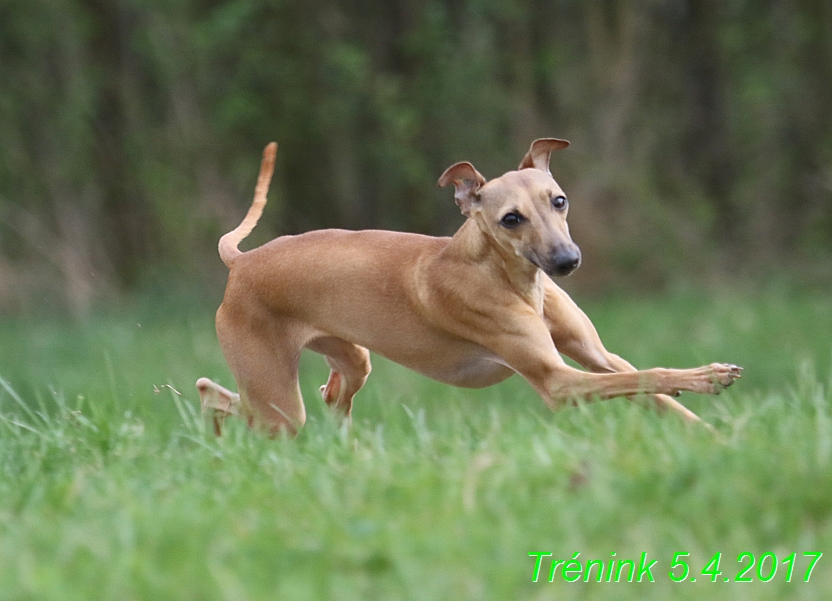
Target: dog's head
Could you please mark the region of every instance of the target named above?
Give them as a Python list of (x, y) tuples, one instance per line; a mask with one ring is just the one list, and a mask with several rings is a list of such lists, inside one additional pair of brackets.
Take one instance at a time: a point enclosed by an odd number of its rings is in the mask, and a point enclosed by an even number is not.
[(455, 187), (455, 199), (463, 214), (476, 221), (481, 231), (505, 250), (527, 260), (550, 276), (566, 276), (579, 266), (581, 258), (580, 250), (571, 239), (567, 224), (568, 202), (565, 194), (549, 172), (550, 152), (568, 147), (568, 141), (551, 138), (534, 140), (517, 171), (511, 171), (498, 178), (488, 181), (468, 162), (458, 163), (448, 168), (438, 180), (440, 188), (452, 183)]

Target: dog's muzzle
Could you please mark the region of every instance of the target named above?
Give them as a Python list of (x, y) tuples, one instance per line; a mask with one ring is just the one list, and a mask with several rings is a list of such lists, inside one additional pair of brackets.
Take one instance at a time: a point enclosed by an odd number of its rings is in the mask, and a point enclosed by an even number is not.
[(577, 246), (574, 245), (556, 250), (547, 256), (541, 257), (535, 254), (527, 257), (531, 262), (542, 270), (548, 275), (552, 277), (562, 277), (568, 275), (578, 268), (581, 262), (581, 253)]

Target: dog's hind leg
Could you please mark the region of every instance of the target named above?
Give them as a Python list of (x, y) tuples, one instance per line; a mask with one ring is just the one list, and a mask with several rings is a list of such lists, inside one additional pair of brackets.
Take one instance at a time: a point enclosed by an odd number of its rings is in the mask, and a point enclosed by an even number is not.
[(353, 397), (364, 384), (371, 370), (370, 354), (367, 349), (336, 337), (321, 337), (313, 340), (307, 345), (309, 349), (324, 355), (331, 370), (327, 383), (321, 387), (321, 393), (326, 403), (337, 413), (346, 418), (350, 417)]
[(220, 308), (217, 317), (217, 332), (220, 343), (239, 390), (242, 409), (250, 418), (248, 424), (263, 427), (272, 435), (284, 430), (291, 434), (296, 434), (306, 422), (306, 414), (298, 382), (298, 368), (302, 336), (290, 322), (272, 321), (266, 325), (250, 319), (230, 319)]

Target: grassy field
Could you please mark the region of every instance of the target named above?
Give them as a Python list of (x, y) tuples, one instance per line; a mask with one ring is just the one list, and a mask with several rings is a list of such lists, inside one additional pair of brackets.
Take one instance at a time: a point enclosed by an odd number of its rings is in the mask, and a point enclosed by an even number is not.
[[(551, 413), (519, 377), (487, 390), (467, 391), (439, 385), (377, 358), (368, 384), (357, 397), (352, 430), (340, 429), (329, 417), (316, 391), (328, 373), (320, 356), (304, 356), (301, 381), (310, 420), (298, 438), (270, 440), (231, 423), (222, 439), (214, 438), (200, 416), (193, 382), (203, 374), (233, 387), (213, 332), (212, 311), (185, 304), (144, 303), (79, 325), (55, 319), (4, 319), (0, 326), (0, 600), (227, 600), (668, 599), (828, 599), (832, 589), (832, 369), (832, 304), (826, 296), (772, 291), (737, 295), (700, 293), (645, 300), (619, 299), (582, 303), (609, 347), (639, 366), (693, 366), (719, 360), (745, 366), (745, 378), (719, 397), (683, 396), (681, 400), (715, 426), (718, 436), (617, 400)], [(653, 565), (640, 583), (627, 583), (629, 567), (613, 582), (596, 582), (598, 565), (584, 583), (587, 560)], [(675, 553), (691, 567), (685, 582), (675, 583), (669, 574)], [(579, 552), (575, 565), (557, 565), (554, 581), (549, 583), (551, 559), (569, 561)], [(821, 553), (808, 582), (803, 582), (814, 553)], [(544, 552), (538, 582), (533, 582), (536, 556)], [(719, 575), (707, 564), (720, 552)]]

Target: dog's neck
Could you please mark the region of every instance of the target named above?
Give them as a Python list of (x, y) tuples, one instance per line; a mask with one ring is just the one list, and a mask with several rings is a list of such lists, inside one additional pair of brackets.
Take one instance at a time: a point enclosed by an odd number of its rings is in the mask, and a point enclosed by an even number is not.
[(477, 267), (494, 279), (508, 287), (517, 295), (522, 298), (538, 312), (542, 314), (542, 309), (544, 293), (543, 278), (547, 277), (541, 270), (526, 259), (499, 245), (486, 233), (482, 230), (473, 218), (468, 218), (452, 238), (444, 253), (463, 260), (475, 263)]

